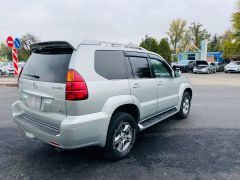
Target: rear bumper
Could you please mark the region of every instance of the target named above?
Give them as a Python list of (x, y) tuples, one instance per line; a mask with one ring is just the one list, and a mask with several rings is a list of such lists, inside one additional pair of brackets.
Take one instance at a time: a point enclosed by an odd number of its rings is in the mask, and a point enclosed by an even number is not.
[(193, 72), (194, 73), (207, 74), (208, 72), (209, 71), (198, 70), (194, 69)]
[(176, 70), (180, 70), (182, 72), (187, 72), (188, 71), (188, 67), (184, 66), (178, 66), (180, 67), (176, 66), (173, 66), (173, 69)]
[(109, 120), (110, 118), (104, 113), (100, 112), (86, 115), (78, 116), (67, 116), (61, 123), (60, 129), (57, 129), (37, 121), (28, 116), (21, 111), (19, 105), (19, 100), (12, 105), (13, 119), (16, 124), (25, 131), (25, 133), (28, 137), (35, 138), (39, 139), (51, 145), (65, 149), (73, 149), (93, 145), (104, 147), (106, 139)]

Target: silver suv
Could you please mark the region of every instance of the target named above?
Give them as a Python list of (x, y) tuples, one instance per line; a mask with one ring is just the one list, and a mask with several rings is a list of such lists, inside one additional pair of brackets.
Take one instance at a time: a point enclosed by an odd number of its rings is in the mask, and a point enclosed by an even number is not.
[(90, 41), (84, 41), (76, 46), (68, 42), (44, 42), (31, 45), (31, 49), (32, 53), (20, 75), (19, 84), (19, 100), (12, 105), (13, 118), (17, 125), (24, 130), (27, 137), (39, 139), (60, 149), (72, 149), (89, 146), (99, 146), (105, 148), (106, 154), (111, 159), (120, 159), (129, 154), (135, 142), (137, 133), (171, 116), (176, 115), (181, 119), (186, 118), (189, 114), (192, 96), (192, 89), (187, 78), (181, 76), (179, 72), (174, 72), (162, 57), (154, 53), (138, 47), (128, 46), (119, 44)]

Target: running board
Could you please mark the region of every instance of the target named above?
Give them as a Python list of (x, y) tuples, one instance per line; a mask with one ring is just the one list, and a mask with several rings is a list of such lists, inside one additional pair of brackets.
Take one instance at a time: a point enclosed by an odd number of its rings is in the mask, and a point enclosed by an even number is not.
[(145, 129), (151, 126), (156, 124), (161, 121), (167, 119), (167, 118), (172, 116), (177, 113), (177, 108), (173, 108), (173, 109), (168, 110), (158, 115), (143, 121), (138, 124), (138, 125), (140, 129), (140, 131)]

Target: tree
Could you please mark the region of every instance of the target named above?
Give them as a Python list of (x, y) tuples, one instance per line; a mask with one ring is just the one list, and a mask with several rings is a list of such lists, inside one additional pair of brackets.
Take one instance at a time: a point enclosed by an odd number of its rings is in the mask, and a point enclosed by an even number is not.
[(233, 29), (235, 33), (236, 36), (238, 36), (236, 37), (240, 39), (240, 0), (237, 1), (237, 6), (235, 14), (234, 12), (232, 16)]
[(240, 55), (240, 0), (238, 0), (236, 6), (236, 12), (233, 13), (232, 18), (232, 30), (229, 30), (225, 32), (221, 41), (221, 46), (220, 44), (221, 49), (224, 53), (224, 58), (229, 60), (235, 55)]
[(0, 57), (6, 58), (7, 60), (11, 60), (12, 58), (12, 52), (10, 48), (6, 45), (3, 43), (1, 43), (0, 46)]
[(234, 53), (236, 53), (233, 55), (240, 55), (240, 0), (237, 1), (236, 11), (237, 12), (233, 13), (232, 18), (233, 34), (233, 41), (231, 42), (234, 42), (235, 49)]
[(169, 30), (167, 33), (168, 34), (170, 38), (170, 42), (173, 47), (173, 53), (176, 54), (177, 52), (177, 47), (181, 40), (182, 40), (183, 36), (186, 31), (186, 22), (185, 20), (177, 19), (175, 20), (173, 20), (170, 25)]
[(31, 52), (30, 51), (30, 45), (32, 44), (41, 41), (39, 40), (41, 39), (36, 36), (32, 34), (28, 33), (24, 35), (21, 37), (21, 43), (22, 49), (25, 53), (26, 56), (29, 57)]
[(180, 52), (185, 51), (187, 47), (191, 44), (192, 40), (192, 38), (190, 30), (188, 30), (184, 32), (183, 37), (180, 42), (178, 48)]
[(233, 55), (236, 55), (236, 53), (238, 50), (238, 46), (236, 46), (233, 32), (229, 30), (228, 31), (227, 30), (223, 36), (223, 40), (221, 42), (221, 46), (220, 46), (222, 51), (224, 52), (224, 59), (228, 59), (229, 60), (231, 59)]
[(171, 63), (171, 56), (172, 52), (167, 39), (166, 38), (162, 38), (159, 44), (159, 53), (170, 65)]
[(212, 52), (217, 52), (221, 51), (220, 46), (221, 37), (219, 37), (216, 35), (214, 35), (214, 36), (208, 45), (208, 50)]
[[(3, 43), (1, 43), (0, 48), (0, 57), (5, 58), (10, 61), (12, 61), (12, 52), (11, 48), (10, 48), (6, 45)], [(18, 51), (18, 60), (21, 61), (26, 61), (28, 58), (29, 57), (22, 48), (19, 48)]]
[(202, 24), (193, 22), (189, 28), (190, 31), (192, 35), (193, 39), (195, 45), (200, 49), (200, 44), (202, 40), (207, 39), (208, 39), (208, 41), (211, 36), (206, 29), (201, 30), (202, 25), (203, 26)]
[(157, 40), (155, 38), (151, 37), (150, 38), (147, 34), (145, 37), (145, 40), (144, 38), (140, 44), (140, 47), (142, 47), (146, 49), (147, 50), (157, 53), (159, 53), (158, 44)]

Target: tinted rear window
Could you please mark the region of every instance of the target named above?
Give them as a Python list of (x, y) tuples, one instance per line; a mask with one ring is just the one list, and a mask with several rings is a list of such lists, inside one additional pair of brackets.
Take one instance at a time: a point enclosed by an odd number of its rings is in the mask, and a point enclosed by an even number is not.
[(141, 57), (129, 57), (129, 58), (132, 68), (134, 76), (134, 78), (151, 78), (151, 71), (148, 63), (147, 58)]
[(95, 70), (98, 74), (107, 79), (127, 79), (127, 75), (126, 68), (125, 60), (124, 56), (123, 51), (110, 51), (100, 50), (95, 52)]
[(72, 54), (42, 54), (32, 53), (32, 54), (25, 65), (22, 73), (21, 78), (27, 79), (36, 80), (47, 82), (60, 83), (65, 83), (66, 81), (66, 75), (71, 57)]
[(196, 64), (199, 65), (207, 65), (209, 64), (205, 61), (196, 61)]

